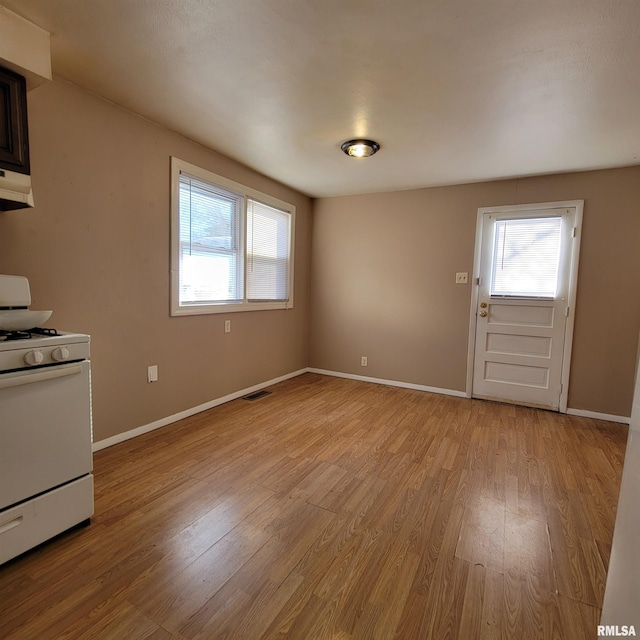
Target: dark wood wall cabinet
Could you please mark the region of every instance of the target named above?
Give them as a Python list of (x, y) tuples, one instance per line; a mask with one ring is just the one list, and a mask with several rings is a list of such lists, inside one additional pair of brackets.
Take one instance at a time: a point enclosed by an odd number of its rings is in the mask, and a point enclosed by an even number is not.
[(28, 139), (26, 82), (23, 77), (7, 69), (0, 67), (0, 168), (19, 173), (30, 174), (29, 144)]

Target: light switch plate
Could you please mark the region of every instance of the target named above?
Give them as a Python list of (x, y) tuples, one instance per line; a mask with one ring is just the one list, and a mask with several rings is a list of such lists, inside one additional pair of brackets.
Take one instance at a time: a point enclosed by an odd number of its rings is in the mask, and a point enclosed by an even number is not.
[(468, 283), (468, 272), (457, 272), (456, 275), (455, 280), (456, 284), (464, 284)]

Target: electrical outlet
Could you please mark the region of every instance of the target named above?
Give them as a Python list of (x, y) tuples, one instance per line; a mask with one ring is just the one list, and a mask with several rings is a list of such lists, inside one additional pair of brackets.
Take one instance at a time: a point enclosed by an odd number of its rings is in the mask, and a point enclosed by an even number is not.
[(468, 282), (468, 272), (457, 272), (455, 276), (455, 280), (456, 284), (467, 284)]
[(158, 365), (153, 365), (148, 367), (148, 382), (150, 383), (159, 381), (158, 380)]
[(230, 333), (231, 331), (231, 321), (229, 320), (225, 320), (224, 325), (224, 332), (226, 333)]
[(361, 359), (361, 366), (365, 367), (368, 366), (368, 360), (367, 356), (362, 356)]

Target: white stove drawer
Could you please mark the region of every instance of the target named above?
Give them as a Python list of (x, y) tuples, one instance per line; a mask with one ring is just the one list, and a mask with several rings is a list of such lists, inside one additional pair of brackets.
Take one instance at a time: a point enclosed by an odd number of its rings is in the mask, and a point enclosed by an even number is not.
[(36, 546), (54, 536), (90, 518), (94, 512), (93, 491), (93, 476), (90, 474), (47, 493), (0, 512), (0, 564), (5, 562)]

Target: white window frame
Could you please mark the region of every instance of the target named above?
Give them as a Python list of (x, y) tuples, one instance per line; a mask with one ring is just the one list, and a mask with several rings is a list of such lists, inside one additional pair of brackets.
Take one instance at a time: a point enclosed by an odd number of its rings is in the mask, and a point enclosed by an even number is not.
[[(206, 170), (175, 157), (171, 157), (171, 316), (195, 315), (264, 310), (289, 309), (293, 308), (294, 286), (295, 206), (271, 196)], [(180, 213), (179, 208), (180, 176), (182, 172), (221, 188), (234, 192), (242, 197), (242, 218), (240, 222), (241, 246), (242, 258), (244, 262), (243, 276), (245, 280), (243, 289), (244, 301), (223, 302), (181, 305), (179, 293), (180, 241)], [(247, 252), (245, 238), (247, 211), (247, 199), (252, 199), (289, 213), (291, 218), (289, 265), (289, 297), (287, 301), (251, 302), (247, 300), (246, 272)]]

